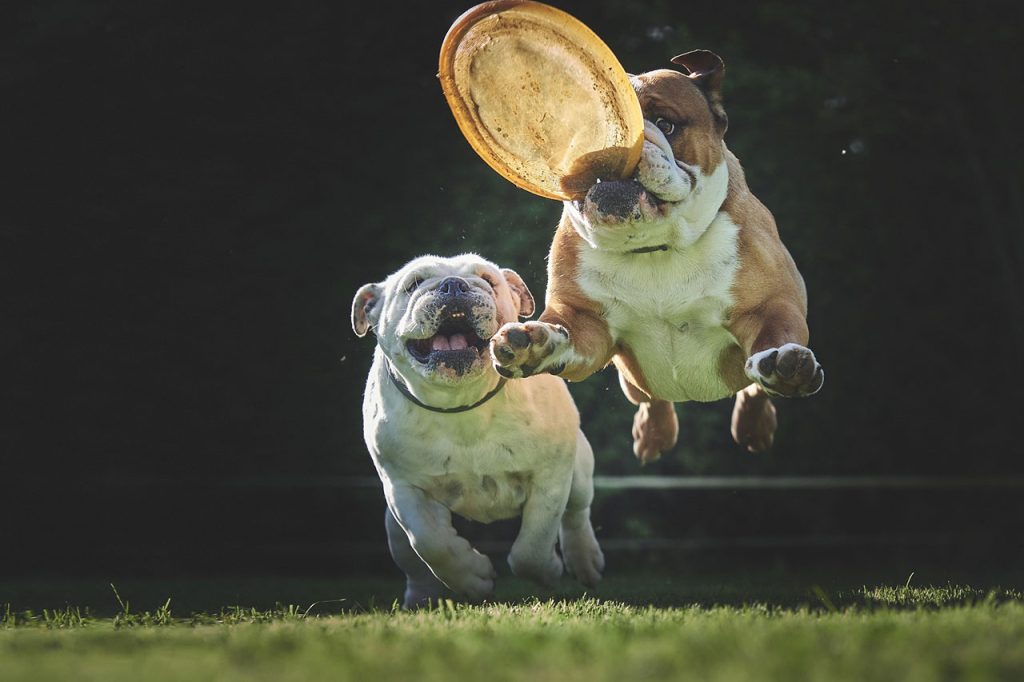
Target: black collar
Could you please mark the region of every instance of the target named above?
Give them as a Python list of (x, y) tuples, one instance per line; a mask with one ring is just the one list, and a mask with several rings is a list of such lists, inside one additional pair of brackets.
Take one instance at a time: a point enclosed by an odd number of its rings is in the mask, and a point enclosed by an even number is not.
[(465, 405), (448, 408), (435, 407), (425, 404), (415, 397), (409, 390), (405, 383), (398, 377), (393, 368), (390, 361), (385, 358), (386, 365), (388, 374), (395, 387), (409, 400), (418, 406), (431, 411), (442, 413), (457, 413), (471, 410), (485, 403), (495, 396), (504, 386), (506, 382), (506, 378), (500, 378), (495, 388), (478, 401), (470, 405)]
[(629, 253), (634, 253), (638, 254), (647, 253), (658, 251), (667, 251), (669, 248), (667, 244), (661, 244), (663, 245), (643, 247), (636, 249), (630, 251)]

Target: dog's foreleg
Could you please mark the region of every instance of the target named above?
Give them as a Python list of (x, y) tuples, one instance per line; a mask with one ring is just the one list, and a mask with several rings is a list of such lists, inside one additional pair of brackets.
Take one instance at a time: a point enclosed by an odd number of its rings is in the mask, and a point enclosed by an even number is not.
[(768, 395), (786, 397), (799, 397), (812, 395), (821, 389), (824, 379), (824, 373), (811, 350), (807, 347), (808, 329), (803, 312), (799, 307), (788, 301), (770, 303), (738, 317), (730, 326), (730, 330), (739, 343), (746, 356), (743, 371), (747, 379), (759, 385)]
[(595, 312), (572, 309), (563, 306), (559, 309), (547, 308), (537, 321), (504, 324), (491, 340), (491, 349), (497, 371), (508, 378), (521, 378), (544, 372), (558, 375), (570, 381), (581, 381), (606, 366), (611, 359), (613, 344), (605, 319)]
[(433, 573), (413, 549), (405, 530), (398, 522), (388, 507), (385, 513), (385, 524), (390, 552), (395, 562), (407, 577), (407, 585), (404, 593), (403, 608), (410, 609), (439, 603), (441, 599), (451, 596), (451, 592)]
[(442, 583), (460, 595), (472, 601), (480, 601), (492, 595), (496, 574), (490, 559), (475, 550), (467, 540), (458, 535), (451, 522), (451, 511), (426, 495), (421, 489), (410, 486), (395, 486), (385, 483), (385, 493), (389, 507), (395, 519), (407, 535), (409, 544), (416, 554)]
[(593, 477), (594, 461), (592, 449), (581, 430), (577, 436), (577, 448), (570, 492), (565, 511), (562, 517), (559, 536), (562, 555), (566, 568), (579, 582), (588, 587), (594, 587), (600, 581), (605, 564), (604, 557), (596, 538), (590, 516), (590, 509), (593, 497)]
[(732, 436), (736, 442), (751, 452), (760, 452), (768, 449), (772, 444), (777, 425), (776, 410), (769, 397), (773, 395), (789, 397), (806, 396), (817, 392), (823, 384), (824, 374), (813, 353), (806, 345), (808, 338), (808, 329), (801, 307), (786, 301), (767, 304), (737, 317), (730, 326), (730, 330), (739, 343), (742, 354), (737, 353), (737, 360), (743, 362), (742, 369), (738, 366), (729, 369), (739, 383), (745, 380), (754, 382), (737, 392), (731, 423)]

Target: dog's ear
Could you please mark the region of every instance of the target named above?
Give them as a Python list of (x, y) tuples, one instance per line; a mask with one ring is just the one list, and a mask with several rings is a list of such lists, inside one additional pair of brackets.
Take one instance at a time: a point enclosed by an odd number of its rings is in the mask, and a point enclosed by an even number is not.
[(378, 284), (371, 283), (362, 286), (357, 292), (353, 301), (351, 315), (352, 328), (357, 336), (362, 337), (366, 335), (369, 329), (375, 326), (379, 318), (383, 293), (383, 288)]
[(705, 91), (716, 91), (720, 93), (722, 81), (724, 77), (725, 66), (723, 60), (716, 54), (707, 50), (694, 50), (671, 58), (672, 63), (682, 66), (689, 78)]
[(521, 277), (514, 271), (510, 269), (504, 268), (501, 271), (507, 283), (514, 293), (518, 296), (519, 302), (519, 316), (526, 318), (532, 316), (535, 311), (535, 301), (527, 286)]
[(682, 67), (688, 76), (706, 95), (710, 104), (712, 111), (722, 124), (727, 125), (727, 117), (722, 104), (722, 97), (721, 92), (725, 69), (724, 61), (716, 54), (707, 50), (695, 50), (671, 58), (671, 62)]

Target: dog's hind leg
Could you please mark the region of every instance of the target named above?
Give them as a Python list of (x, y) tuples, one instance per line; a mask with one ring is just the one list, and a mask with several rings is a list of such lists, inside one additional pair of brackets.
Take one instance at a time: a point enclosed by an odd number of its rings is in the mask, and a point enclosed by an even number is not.
[(412, 548), (405, 530), (401, 527), (388, 507), (385, 514), (385, 522), (390, 552), (395, 562), (408, 578), (404, 595), (403, 608), (410, 609), (436, 604), (442, 599), (451, 598), (453, 594), (432, 572)]
[(771, 446), (777, 426), (776, 410), (768, 395), (759, 384), (753, 383), (737, 393), (731, 423), (731, 433), (736, 442), (751, 452), (763, 452)]
[(594, 463), (592, 449), (582, 432), (579, 432), (577, 438), (577, 450), (568, 502), (560, 524), (560, 545), (563, 561), (567, 569), (579, 582), (588, 587), (594, 587), (600, 579), (605, 565), (604, 557), (596, 538), (590, 516), (590, 508), (593, 497), (593, 475)]
[(564, 564), (556, 550), (560, 524), (564, 515), (571, 488), (571, 474), (569, 468), (573, 463), (563, 459), (566, 468), (560, 470), (548, 469), (543, 477), (536, 477), (531, 491), (523, 507), (519, 532), (509, 552), (508, 563), (515, 575), (549, 587), (554, 586), (563, 572)]
[(630, 383), (620, 371), (619, 378), (622, 389), (627, 398), (638, 407), (634, 420), (632, 431), (634, 442), (634, 453), (643, 465), (655, 461), (676, 444), (679, 430), (678, 420), (673, 402), (657, 399), (653, 399)]

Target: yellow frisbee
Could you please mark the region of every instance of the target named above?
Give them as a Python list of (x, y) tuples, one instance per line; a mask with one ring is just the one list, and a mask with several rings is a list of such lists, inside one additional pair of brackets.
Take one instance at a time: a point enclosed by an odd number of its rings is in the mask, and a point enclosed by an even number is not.
[(559, 9), (531, 0), (497, 0), (472, 7), (454, 22), (441, 45), (439, 76), (443, 91), (462, 132), (475, 150), (491, 167), (519, 187), (548, 198), (566, 200), (582, 197), (597, 179), (622, 179), (631, 175), (639, 161), (644, 131), (642, 112), (627, 75), (609, 48), (583, 23)]

